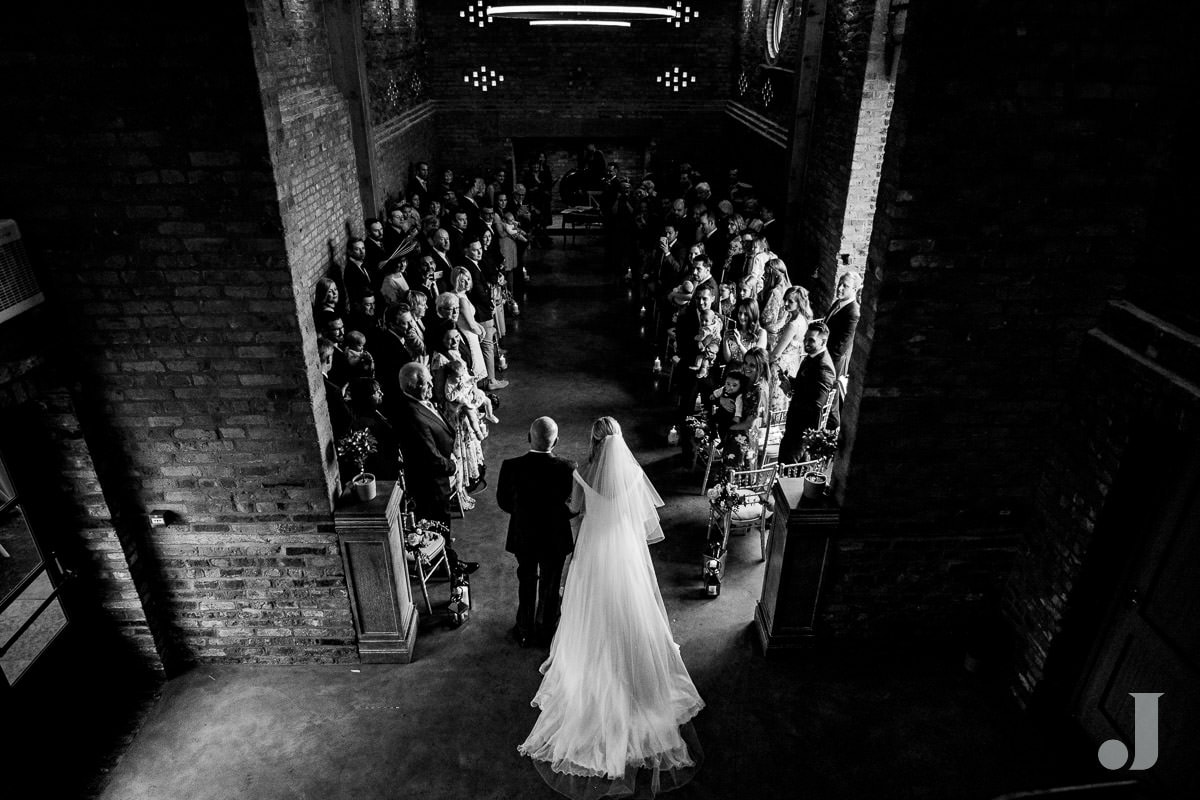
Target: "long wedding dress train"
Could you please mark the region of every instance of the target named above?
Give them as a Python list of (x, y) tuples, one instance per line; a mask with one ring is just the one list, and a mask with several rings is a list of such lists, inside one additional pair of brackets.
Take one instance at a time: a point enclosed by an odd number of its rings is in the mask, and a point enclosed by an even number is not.
[(688, 723), (704, 707), (674, 641), (646, 543), (663, 539), (656, 508), (664, 505), (620, 436), (609, 436), (589, 471), (593, 486), (575, 472), (585, 498), (585, 510), (565, 590), (560, 621), (549, 656), (541, 668), (544, 678), (531, 704), (542, 711), (519, 753), (530, 756), (542, 777), (556, 790), (578, 800), (609, 796), (646, 797), (684, 785), (699, 767), (703, 755)]

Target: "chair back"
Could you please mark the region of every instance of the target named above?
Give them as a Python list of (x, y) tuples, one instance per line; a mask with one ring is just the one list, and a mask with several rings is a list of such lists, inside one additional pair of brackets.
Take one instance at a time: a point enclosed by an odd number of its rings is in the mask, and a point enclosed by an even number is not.
[(778, 464), (773, 464), (762, 468), (730, 472), (729, 481), (736, 487), (755, 491), (762, 495), (766, 495), (771, 489), (774, 482)]
[(835, 382), (835, 386), (829, 391), (822, 408), (818, 428), (825, 428), (830, 415), (834, 403), (837, 397), (837, 385)]
[(805, 461), (778, 465), (778, 477), (799, 478), (811, 471), (820, 469), (822, 461), (819, 459)]

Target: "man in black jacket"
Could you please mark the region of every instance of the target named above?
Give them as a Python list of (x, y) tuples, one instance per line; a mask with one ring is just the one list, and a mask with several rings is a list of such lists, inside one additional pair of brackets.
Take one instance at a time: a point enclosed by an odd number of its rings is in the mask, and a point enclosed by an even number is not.
[(860, 306), (857, 300), (857, 293), (862, 282), (861, 276), (856, 272), (844, 272), (837, 281), (835, 292), (835, 299), (825, 319), (829, 329), (828, 349), (836, 371), (838, 395), (830, 416), (829, 427), (835, 428), (840, 425), (841, 402), (846, 393), (848, 381), (847, 375), (857, 326), (860, 318)]
[[(393, 398), (384, 397), (388, 417), (394, 425), (403, 459), (406, 487), (412, 498), (416, 517), (450, 524), (450, 504), (456, 467), (453, 451), (455, 437), (453, 429), (431, 403), (433, 384), (428, 368), (418, 363), (408, 363), (399, 372), (400, 396)], [(476, 571), (478, 563), (460, 560), (447, 541), (446, 551), (452, 573)]]
[(821, 418), (835, 383), (835, 369), (826, 346), (829, 333), (828, 327), (818, 320), (809, 325), (803, 340), (805, 356), (801, 361), (795, 376), (791, 378), (792, 397), (788, 409), (784, 432), (779, 451), (779, 463), (792, 463), (802, 460), (805, 448), (803, 434), (805, 430), (820, 428)]
[(512, 634), (523, 648), (534, 639), (545, 644), (551, 640), (558, 621), (560, 608), (559, 588), (566, 556), (573, 548), (569, 503), (572, 493), (574, 464), (551, 453), (558, 439), (557, 425), (550, 417), (540, 417), (532, 423), (529, 434), (530, 450), (525, 455), (504, 461), (500, 470), (497, 497), (498, 506), (510, 515), (505, 549), (516, 556), (519, 586), (517, 620)]

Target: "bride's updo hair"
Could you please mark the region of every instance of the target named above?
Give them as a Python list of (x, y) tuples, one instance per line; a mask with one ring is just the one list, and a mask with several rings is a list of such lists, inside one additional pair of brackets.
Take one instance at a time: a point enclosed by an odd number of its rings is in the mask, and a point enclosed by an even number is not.
[(614, 435), (620, 436), (622, 432), (620, 424), (616, 419), (610, 416), (604, 416), (599, 418), (594, 422), (591, 433), (591, 439), (589, 455), (589, 461), (594, 461), (596, 455), (600, 445), (607, 436)]

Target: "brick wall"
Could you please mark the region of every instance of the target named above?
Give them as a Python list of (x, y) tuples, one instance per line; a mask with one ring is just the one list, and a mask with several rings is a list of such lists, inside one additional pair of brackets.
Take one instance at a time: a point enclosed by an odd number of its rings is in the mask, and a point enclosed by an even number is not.
[[(733, 12), (726, 3), (706, 0), (690, 4), (701, 16), (676, 28), (665, 22), (638, 22), (628, 29), (532, 29), (526, 22), (497, 19), (481, 28), (458, 16), (470, 4), (463, 2), (431, 3), (422, 7), (428, 47), (429, 92), (440, 102), (437, 126), (441, 161), (461, 174), (501, 164), (508, 153), (507, 138), (590, 138), (657, 139), (663, 161), (686, 160), (715, 168), (721, 157), (719, 140), (731, 67)], [(655, 80), (677, 66), (697, 79), (676, 93)], [(485, 66), (497, 72), (497, 85), (484, 92), (463, 78)]]
[[(360, 216), (342, 106), (326, 83), (319, 16), (301, 3), (250, 8), (215, 7), (182, 26), (160, 5), (136, 3), (88, 10), (69, 16), (33, 10), (30, 25), (20, 25), (17, 67), (5, 99), (17, 117), (38, 119), (37, 127), (13, 130), (1, 212), (20, 220), (54, 308), (66, 370), (78, 384), (75, 405), (118, 536), (132, 567), (146, 563), (152, 585), (148, 613), (169, 667), (192, 660), (321, 661), (355, 658), (349, 611), (328, 498), (335, 472), (308, 311), (311, 286), (343, 246), (346, 224)], [(163, 509), (178, 515), (167, 528), (148, 529), (146, 512)], [(265, 75), (260, 92), (255, 63)]]
[[(362, 3), (364, 54), (370, 100), (372, 130), (376, 149), (376, 179), (380, 193), (389, 200), (398, 199), (410, 176), (410, 167), (414, 162), (425, 161), (434, 164), (437, 158), (436, 109), (430, 98), (426, 76), (426, 50), (420, 4), (415, 0), (383, 0)], [(368, 214), (380, 213), (383, 209), (367, 209)]]
[(69, 393), (50, 365), (54, 358), (47, 344), (50, 322), (43, 308), (0, 325), (0, 442), (10, 469), (22, 490), (22, 505), (44, 551), (53, 553), (62, 567), (77, 575), (65, 588), (64, 598), (75, 634), (114, 655), (114, 648), (126, 650), (151, 670), (162, 670), (162, 660), (143, 605), (154, 584), (140, 560), (136, 542), (119, 540)]
[(855, 582), (855, 541), (908, 539), (936, 552), (949, 540), (960, 554), (954, 568), (926, 572), (921, 602), (909, 616), (910, 631), (931, 630), (969, 607), (964, 600), (997, 594), (1006, 574), (1000, 553), (1015, 553), (1014, 536), (1030, 530), (1036, 485), (1056, 415), (1074, 379), (1084, 333), (1098, 318), (1106, 300), (1119, 293), (1146, 237), (1145, 218), (1166, 163), (1158, 151), (1177, 123), (1167, 98), (1174, 74), (1154, 22), (1131, 24), (1115, 4), (1101, 4), (1085, 19), (1064, 9), (1031, 2), (1007, 8), (1004, 23), (994, 20), (990, 4), (945, 2), (913, 6), (909, 21), (872, 248), (877, 260), (864, 290), (864, 315), (851, 368), (853, 392), (848, 412), (852, 453), (837, 475), (851, 527), (843, 548), (845, 576), (838, 591), (838, 621), (850, 626), (877, 593), (902, 589), (911, 565), (900, 553), (888, 556)]
[[(413, 164), (423, 161), (431, 164), (431, 180), (436, 181), (439, 176), (432, 169), (437, 160), (439, 141), (437, 126), (436, 102), (428, 101), (372, 129), (375, 140), (378, 186), (387, 201), (398, 200), (406, 188)], [(374, 213), (382, 213), (383, 209), (376, 209)]]
[[(1030, 702), (1040, 690), (1045, 702), (1060, 703), (1074, 688), (1114, 592), (1122, 585), (1123, 571), (1147, 540), (1146, 522), (1157, 508), (1155, 491), (1161, 483), (1170, 486), (1172, 464), (1166, 457), (1173, 448), (1194, 447), (1200, 432), (1200, 372), (1197, 368), (1197, 338), (1130, 303), (1119, 301), (1108, 308), (1100, 325), (1086, 336), (1075, 373), (1079, 380), (1057, 426), (1036, 493), (1037, 516), (1019, 554), (1003, 598), (1005, 611), (1017, 634), (1014, 692), (1022, 702)], [(1119, 509), (1120, 491), (1137, 510), (1125, 515)], [(1150, 464), (1164, 470), (1165, 481), (1146, 466)]]
[(830, 0), (827, 6), (811, 144), (809, 148), (801, 208), (802, 218), (793, 222), (799, 226), (793, 274), (802, 275), (811, 290), (814, 310), (823, 311), (828, 308), (843, 248), (843, 231), (850, 218), (864, 206), (874, 201), (874, 193), (868, 189), (861, 192), (862, 172), (871, 170), (867, 153), (859, 153), (860, 181), (851, 204), (851, 180), (856, 164), (856, 147), (860, 141), (860, 124), (866, 128), (878, 122), (879, 102), (873, 98), (864, 109), (863, 99), (876, 92), (878, 86), (864, 83), (871, 46), (871, 32), (877, 4), (874, 0)]

